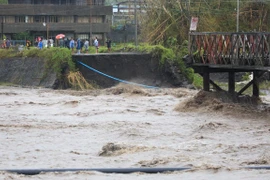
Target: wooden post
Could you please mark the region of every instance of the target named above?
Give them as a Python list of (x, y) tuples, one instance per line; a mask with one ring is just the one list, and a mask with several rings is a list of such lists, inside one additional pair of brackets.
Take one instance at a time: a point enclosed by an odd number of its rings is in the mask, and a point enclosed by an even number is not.
[(233, 95), (235, 92), (235, 72), (229, 72), (228, 86), (229, 86), (228, 90), (231, 95)]
[(205, 91), (210, 91), (210, 74), (208, 70), (206, 70), (208, 71), (204, 70), (203, 75), (203, 87)]
[(255, 71), (253, 73), (253, 96), (258, 97), (259, 97), (259, 84), (258, 77), (258, 73), (259, 72)]

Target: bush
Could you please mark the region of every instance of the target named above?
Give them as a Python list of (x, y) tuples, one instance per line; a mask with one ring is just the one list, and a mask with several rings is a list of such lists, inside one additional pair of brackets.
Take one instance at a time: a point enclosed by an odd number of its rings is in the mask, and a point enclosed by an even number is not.
[(76, 71), (76, 67), (74, 62), (72, 60), (71, 50), (70, 50), (66, 48), (53, 47), (55, 48), (44, 49), (40, 50), (39, 58), (40, 57), (45, 58), (46, 60), (47, 68), (53, 68), (53, 70), (57, 73), (58, 77), (62, 75), (62, 71), (65, 69), (67, 69), (74, 72)]
[(13, 49), (0, 49), (0, 59), (5, 58), (9, 58), (18, 56), (16, 54), (16, 52), (15, 54)]

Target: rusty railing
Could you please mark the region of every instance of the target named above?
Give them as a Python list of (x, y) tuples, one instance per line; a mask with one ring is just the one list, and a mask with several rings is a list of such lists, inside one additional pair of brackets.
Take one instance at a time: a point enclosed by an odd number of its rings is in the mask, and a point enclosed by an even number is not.
[(224, 33), (220, 32), (212, 33), (205, 32), (201, 33), (197, 32), (190, 32), (189, 54), (190, 58), (191, 56), (192, 63), (212, 64), (223, 65), (246, 66), (270, 66), (270, 32), (261, 32), (239, 33)]

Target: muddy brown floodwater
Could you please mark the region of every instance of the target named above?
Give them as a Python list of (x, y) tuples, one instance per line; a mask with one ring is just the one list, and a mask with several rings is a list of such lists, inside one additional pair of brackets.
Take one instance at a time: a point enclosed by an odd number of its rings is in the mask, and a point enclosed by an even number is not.
[(0, 171), (0, 179), (136, 179), (219, 179), (270, 179), (270, 170), (249, 170), (244, 167), (251, 166), (266, 166), (270, 164), (270, 119), (269, 112), (270, 96), (262, 96), (262, 104), (254, 105), (234, 104), (210, 93), (181, 88), (142, 89), (137, 87), (119, 85), (108, 89), (86, 91), (56, 90), (37, 88), (28, 88), (1, 86), (0, 91), (0, 152), (1, 156), (0, 169), (48, 169), (77, 168), (113, 168), (174, 167), (189, 167), (191, 170), (153, 174), (138, 173), (126, 174), (105, 174), (98, 172), (61, 172), (43, 173), (33, 176), (29, 176)]

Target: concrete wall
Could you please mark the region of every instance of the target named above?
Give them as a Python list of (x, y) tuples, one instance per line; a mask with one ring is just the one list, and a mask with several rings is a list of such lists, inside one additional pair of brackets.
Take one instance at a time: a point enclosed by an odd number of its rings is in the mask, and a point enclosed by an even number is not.
[(19, 85), (24, 86), (38, 86), (52, 88), (57, 78), (55, 73), (45, 68), (45, 61), (41, 59), (37, 58), (11, 58), (9, 59), (0, 59), (0, 82), (3, 83), (10, 83)]
[[(74, 55), (73, 58), (75, 62), (79, 61), (99, 71), (108, 75), (124, 80), (151, 86), (159, 86), (174, 87), (181, 86), (185, 79), (181, 77), (181, 78), (171, 70), (171, 65), (167, 64), (161, 66), (159, 62), (159, 58), (152, 57), (152, 55), (148, 54), (124, 53), (120, 53), (116, 54), (80, 55)], [(82, 65), (77, 63), (77, 67), (82, 73), (85, 78), (90, 82), (94, 82), (98, 85), (103, 88), (112, 87), (120, 82), (110, 78), (103, 75), (93, 71)]]

